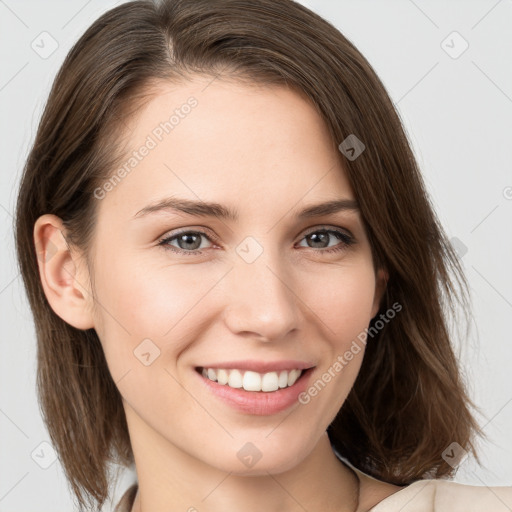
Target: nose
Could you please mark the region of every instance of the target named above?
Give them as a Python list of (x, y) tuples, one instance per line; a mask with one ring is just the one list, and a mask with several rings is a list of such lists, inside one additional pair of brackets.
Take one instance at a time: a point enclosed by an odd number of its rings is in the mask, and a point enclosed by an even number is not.
[(286, 270), (282, 260), (279, 255), (271, 254), (271, 250), (264, 250), (262, 254), (250, 264), (241, 257), (236, 257), (233, 270), (228, 274), (225, 290), (228, 302), (224, 310), (224, 316), (227, 327), (235, 334), (253, 338), (268, 342), (283, 339), (298, 326), (300, 315), (300, 300), (294, 291), (291, 272)]

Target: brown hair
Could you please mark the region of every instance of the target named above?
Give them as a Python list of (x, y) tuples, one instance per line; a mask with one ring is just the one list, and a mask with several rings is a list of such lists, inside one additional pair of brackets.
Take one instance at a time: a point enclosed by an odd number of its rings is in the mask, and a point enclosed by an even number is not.
[(133, 457), (121, 397), (107, 367), (101, 344), (94, 329), (75, 330), (52, 311), (42, 290), (33, 238), (34, 223), (41, 214), (52, 213), (64, 220), (68, 242), (85, 251), (94, 233), (96, 205), (93, 190), (110, 175), (122, 157), (120, 139), (124, 118), (141, 106), (160, 81), (177, 82), (196, 72), (210, 77), (219, 72), (251, 83), (288, 85), (310, 100), (324, 120), (335, 147), (353, 133), (367, 146), (356, 160), (338, 153), (358, 201), (376, 265), (389, 271), (389, 279), (379, 314), (398, 302), (403, 309), (369, 341), (362, 367), (350, 394), (327, 432), (335, 449), (357, 467), (385, 481), (404, 485), (420, 478), (450, 476), (454, 469), (442, 459), (442, 452), (454, 440), (476, 455), (473, 443), (476, 425), (450, 341), (448, 320), (456, 315), (459, 306), (468, 311), (467, 284), (459, 262), (434, 213), (404, 130), (385, 88), (365, 58), (335, 27), (303, 6), (289, 0), (170, 0), (161, 2), (144, 0), (125, 3), (105, 13), (88, 29), (70, 51), (55, 80), (24, 170), (16, 211), (16, 237), (18, 256), (36, 327), (38, 347), (37, 385), (43, 417), (81, 510), (87, 500), (101, 506), (109, 495), (109, 464), (132, 465)]

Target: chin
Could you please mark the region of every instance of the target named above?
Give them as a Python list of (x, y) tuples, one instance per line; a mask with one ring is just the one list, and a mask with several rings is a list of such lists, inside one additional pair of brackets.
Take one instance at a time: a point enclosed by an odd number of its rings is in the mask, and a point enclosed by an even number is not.
[(295, 443), (291, 443), (285, 439), (286, 436), (277, 436), (273, 441), (264, 438), (260, 440), (248, 441), (245, 443), (235, 442), (237, 447), (234, 452), (234, 456), (227, 457), (226, 455), (233, 452), (233, 447), (226, 447), (226, 449), (211, 461), (212, 465), (217, 468), (230, 473), (241, 476), (263, 476), (269, 473), (274, 474), (278, 474), (291, 470), (301, 462), (309, 453), (306, 449), (304, 442)]

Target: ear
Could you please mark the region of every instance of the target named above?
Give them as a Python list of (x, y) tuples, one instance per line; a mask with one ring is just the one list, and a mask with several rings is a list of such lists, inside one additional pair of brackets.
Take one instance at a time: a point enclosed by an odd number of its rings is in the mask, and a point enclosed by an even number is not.
[(66, 322), (75, 328), (84, 330), (94, 327), (92, 312), (92, 295), (89, 286), (89, 276), (85, 263), (77, 252), (71, 250), (65, 238), (66, 231), (61, 219), (54, 215), (46, 214), (38, 218), (34, 226), (34, 241), (37, 254), (40, 278), (45, 295), (53, 311)]
[(372, 318), (376, 316), (379, 310), (381, 301), (383, 296), (386, 289), (389, 276), (388, 272), (385, 269), (381, 268), (376, 272), (376, 278), (374, 299), (371, 316)]

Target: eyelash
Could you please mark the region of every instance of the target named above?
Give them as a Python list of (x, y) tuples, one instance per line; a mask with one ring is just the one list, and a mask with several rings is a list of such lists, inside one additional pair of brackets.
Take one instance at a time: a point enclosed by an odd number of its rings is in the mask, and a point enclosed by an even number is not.
[[(316, 252), (325, 253), (336, 253), (344, 250), (355, 243), (355, 241), (353, 237), (342, 231), (337, 229), (328, 229), (325, 227), (320, 227), (306, 233), (301, 240), (310, 235), (317, 233), (333, 233), (339, 238), (341, 243), (333, 247), (320, 249), (316, 250)], [(211, 237), (202, 231), (190, 230), (183, 230), (159, 240), (158, 246), (162, 246), (164, 250), (171, 250), (171, 251), (179, 254), (196, 255), (201, 255), (203, 252), (197, 249), (188, 251), (170, 245), (169, 242), (176, 239), (181, 235), (188, 234), (199, 235), (203, 236), (212, 243), (216, 241), (215, 237)], [(316, 248), (310, 247), (305, 247), (313, 250)]]

